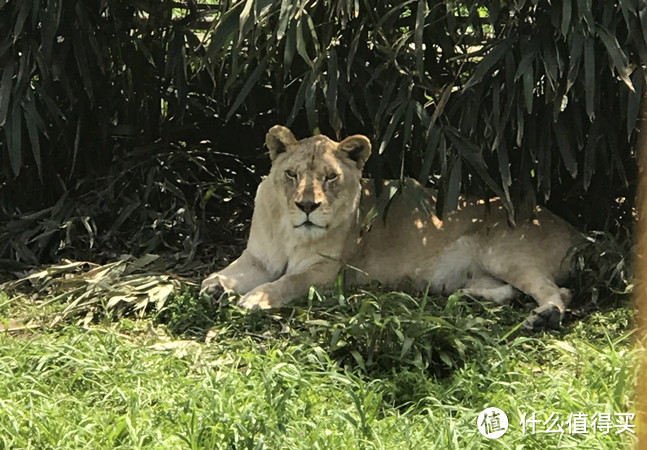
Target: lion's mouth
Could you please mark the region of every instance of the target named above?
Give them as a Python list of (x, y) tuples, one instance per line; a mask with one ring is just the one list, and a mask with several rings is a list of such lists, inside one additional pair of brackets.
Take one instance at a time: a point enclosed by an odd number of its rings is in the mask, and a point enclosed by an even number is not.
[(325, 229), (327, 227), (319, 225), (312, 222), (308, 219), (307, 219), (299, 225), (295, 225), (294, 228), (298, 228), (305, 227), (306, 229), (315, 228)]

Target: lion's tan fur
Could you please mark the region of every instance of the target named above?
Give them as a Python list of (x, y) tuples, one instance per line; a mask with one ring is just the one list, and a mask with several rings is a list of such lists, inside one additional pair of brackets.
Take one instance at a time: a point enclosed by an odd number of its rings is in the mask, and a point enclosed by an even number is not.
[[(203, 283), (204, 290), (218, 286), (242, 294), (241, 305), (250, 308), (279, 306), (307, 293), (310, 285), (332, 285), (342, 265), (358, 268), (346, 271), (346, 279), (351, 283), (363, 283), (372, 279), (390, 287), (405, 285), (447, 294), (458, 291), (500, 302), (508, 300), (513, 294), (513, 287), (533, 296), (539, 305), (533, 314), (537, 317), (549, 309), (557, 310), (560, 319), (571, 293), (555, 284), (567, 274), (566, 256), (577, 235), (565, 222), (545, 209), (537, 208), (532, 216), (511, 227), (500, 201), (463, 201), (457, 210), (442, 220), (430, 213), (434, 208), (434, 198), (431, 192), (412, 180), (407, 180), (390, 202), (387, 216), (378, 215), (367, 228), (366, 217), (381, 209), (372, 182), (361, 178), (363, 165), (370, 154), (370, 141), (362, 136), (352, 136), (338, 143), (321, 135), (297, 141), (286, 127), (276, 126), (269, 131), (266, 141), (272, 160), (271, 171), (258, 187), (247, 248), (239, 258), (223, 270), (208, 277)], [(388, 182), (383, 191), (390, 191)]]

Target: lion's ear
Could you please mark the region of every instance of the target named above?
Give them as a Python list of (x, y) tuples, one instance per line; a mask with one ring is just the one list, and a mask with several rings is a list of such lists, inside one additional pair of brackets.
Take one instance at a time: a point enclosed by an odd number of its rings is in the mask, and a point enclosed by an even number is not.
[(365, 163), (368, 159), (371, 153), (371, 145), (370, 141), (366, 136), (360, 135), (355, 135), (348, 137), (338, 144), (338, 150), (345, 152), (350, 159), (356, 162), (359, 169), (362, 169)]
[(297, 140), (288, 128), (280, 125), (275, 125), (270, 129), (266, 135), (265, 144), (269, 150), (271, 160), (274, 161), (278, 155), (286, 151), (286, 147), (289, 145), (296, 144)]

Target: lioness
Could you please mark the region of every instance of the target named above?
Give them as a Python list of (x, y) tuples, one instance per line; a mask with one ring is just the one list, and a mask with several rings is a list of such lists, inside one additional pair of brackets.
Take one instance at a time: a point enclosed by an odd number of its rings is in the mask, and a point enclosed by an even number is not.
[(297, 140), (288, 128), (277, 125), (268, 130), (265, 141), (272, 163), (270, 173), (258, 186), (248, 244), (241, 256), (224, 269), (209, 276), (202, 282), (202, 289), (208, 291), (233, 291), (242, 295), (239, 304), (246, 308), (266, 308), (277, 307), (307, 293), (311, 285), (332, 285), (344, 264), (360, 270), (347, 270), (345, 281), (353, 285), (373, 280), (393, 288), (405, 279), (418, 289), (447, 294), (457, 291), (501, 303), (513, 298), (515, 288), (533, 297), (539, 305), (527, 319), (526, 326), (532, 328), (558, 328), (571, 295), (568, 289), (558, 287), (556, 282), (567, 275), (567, 252), (579, 235), (565, 222), (544, 208), (537, 208), (533, 216), (514, 227), (508, 226), (507, 215), (499, 201), (462, 201), (460, 207), (442, 220), (431, 213), (435, 201), (432, 192), (410, 179), (392, 200), (386, 218), (378, 217), (367, 230), (366, 215), (378, 202), (372, 182), (362, 178), (362, 169), (371, 152), (370, 140), (362, 135), (351, 136), (338, 143), (322, 135)]

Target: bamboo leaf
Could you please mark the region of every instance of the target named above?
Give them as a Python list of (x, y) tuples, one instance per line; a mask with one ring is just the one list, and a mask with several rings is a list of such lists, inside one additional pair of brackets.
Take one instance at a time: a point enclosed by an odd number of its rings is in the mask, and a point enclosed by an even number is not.
[(308, 82), (305, 76), (300, 85), (296, 96), (294, 102), (290, 115), (287, 121), (288, 124), (291, 124), (295, 119), (299, 110), (303, 106), (305, 99), (305, 93), (307, 86)]
[(448, 85), (444, 87), (442, 92), (441, 97), (430, 119), (430, 121), (426, 128), (428, 129), (435, 124), (437, 119), (441, 115), (445, 108), (453, 91), (455, 86), (453, 82), (448, 84)]
[(531, 115), (533, 108), (533, 104), (535, 84), (534, 75), (532, 66), (529, 66), (524, 73), (522, 78), (523, 84), (523, 93), (524, 103), (527, 113)]
[(616, 71), (620, 77), (629, 88), (631, 91), (635, 91), (634, 87), (629, 76), (631, 72), (631, 70), (629, 66), (627, 57), (623, 51), (615, 36), (611, 35), (609, 31), (600, 26), (596, 26), (596, 32), (605, 46), (608, 54)]
[(317, 59), (321, 53), (321, 49), (320, 47), (319, 40), (312, 17), (308, 13), (306, 16), (308, 27), (314, 48), (315, 55), (317, 55), (315, 59)]
[(361, 23), (357, 28), (352, 39), (346, 63), (347, 63), (346, 71), (347, 77), (347, 82), (350, 82), (350, 78), (352, 71), (352, 66), (355, 59), (355, 56), (358, 49), (359, 43), (363, 35), (364, 23)]
[(247, 0), (244, 5), (243, 9), (239, 16), (239, 26), (238, 24), (239, 35), (238, 39), (242, 42), (247, 22), (248, 22), (252, 8), (254, 4), (254, 0)]
[(557, 86), (559, 82), (560, 74), (560, 65), (557, 54), (557, 50), (554, 42), (550, 41), (546, 41), (541, 52), (541, 58), (544, 67), (544, 71), (553, 91), (557, 90)]
[(512, 177), (510, 171), (510, 165), (507, 145), (507, 141), (505, 139), (501, 139), (499, 144), (496, 150), (497, 155), (499, 164), (499, 174), (500, 172), (504, 191), (506, 192), (506, 197), (509, 198), (508, 187), (512, 185)]
[[(498, 196), (503, 199), (506, 197), (503, 191), (489, 174), (485, 163), (481, 149), (478, 146), (464, 138), (457, 130), (448, 128), (446, 134), (465, 162), (469, 164), (470, 166), (493, 192)], [(509, 209), (509, 204), (505, 206)]]
[[(407, 103), (407, 107), (405, 113), (403, 128), (403, 153), (405, 148), (405, 147), (411, 143), (412, 130), (413, 120), (413, 115), (415, 106), (418, 102), (410, 99)], [(402, 157), (402, 164), (404, 164), (404, 157)], [(401, 178), (403, 178), (403, 174), (401, 174)]]
[(592, 12), (592, 0), (578, 0), (578, 4), (577, 8), (578, 14), (578, 18), (580, 21), (584, 21), (591, 31), (595, 23)]
[(312, 60), (309, 56), (306, 48), (305, 39), (303, 28), (303, 22), (308, 19), (301, 18), (303, 19), (297, 21), (296, 34), (296, 46), (297, 52), (310, 67), (314, 70), (314, 64)]
[(13, 30), (13, 40), (14, 44), (18, 41), (23, 31), (23, 28), (27, 18), (30, 14), (33, 3), (27, 0), (20, 2), (20, 8), (18, 12)]
[(41, 8), (39, 13), (41, 25), (41, 40), (42, 50), (46, 60), (50, 60), (52, 48), (55, 41), (56, 32), (59, 26), (61, 14), (61, 3), (57, 1), (48, 2), (46, 8)]
[(338, 88), (340, 76), (337, 57), (337, 52), (331, 48), (328, 59), (328, 75), (326, 95), (326, 99), (329, 118), (329, 122), (336, 135), (337, 139), (341, 139), (341, 128), (342, 124), (337, 105), (338, 95)]
[(561, 32), (564, 37), (568, 36), (571, 21), (572, 7), (572, 2), (576, 0), (562, 0), (562, 13)]
[(394, 134), (396, 129), (400, 124), (400, 120), (402, 116), (406, 110), (408, 106), (407, 102), (402, 102), (395, 107), (393, 114), (392, 114), (387, 127), (382, 138), (378, 151), (378, 154), (382, 154), (385, 150)]
[(427, 145), (425, 150), (420, 172), (417, 178), (421, 183), (426, 183), (431, 172), (431, 168), (438, 152), (440, 144), (441, 134), (437, 127), (433, 126), (427, 133), (426, 139)]
[(552, 137), (553, 131), (553, 123), (548, 116), (539, 118), (537, 127), (538, 143), (535, 156), (537, 163), (536, 178), (538, 187), (544, 195), (545, 199), (549, 198), (551, 190), (552, 160), (553, 141)]
[(14, 176), (18, 176), (20, 173), (22, 165), (22, 114), (18, 107), (14, 106), (12, 110), (11, 116), (7, 118), (5, 132), (6, 137), (10, 163)]
[(227, 44), (231, 42), (232, 37), (237, 30), (240, 22), (240, 18), (241, 10), (246, 4), (242, 2), (237, 2), (232, 5), (232, 7), (222, 15), (218, 21), (214, 21), (215, 27), (211, 34), (211, 42), (209, 46), (210, 53), (212, 61), (219, 60), (216, 56), (224, 52), (227, 48)]
[(73, 44), (73, 48), (77, 66), (82, 83), (87, 96), (91, 103), (94, 103), (94, 95), (92, 83), (92, 77), (84, 47), (84, 42), (81, 40), (74, 40)]
[(590, 186), (592, 177), (595, 172), (596, 158), (596, 151), (600, 136), (600, 129), (599, 119), (596, 119), (591, 125), (584, 149), (584, 163), (583, 186), (586, 191)]
[(419, 0), (418, 3), (415, 22), (414, 33), (415, 54), (416, 62), (416, 71), (418, 77), (423, 78), (425, 73), (424, 68), (423, 34), (425, 23), (425, 19), (427, 8), (427, 2), (424, 0)]
[(277, 3), (272, 0), (254, 0), (254, 15), (253, 19), (256, 26), (262, 21), (266, 19), (274, 12), (273, 7)]
[(482, 81), (486, 74), (488, 74), (493, 68), (505, 55), (512, 45), (512, 41), (508, 39), (502, 39), (494, 44), (493, 48), (490, 51), (477, 65), (473, 75), (465, 85), (464, 89), (467, 89)]
[(22, 105), (25, 117), (25, 122), (30, 142), (32, 152), (39, 176), (42, 181), (42, 166), (41, 162), (40, 139), (38, 131), (38, 123), (41, 122), (32, 100), (29, 102), (23, 102)]
[(112, 222), (110, 230), (108, 230), (108, 237), (116, 233), (117, 233), (122, 224), (129, 218), (134, 211), (141, 207), (141, 203), (138, 201), (134, 201), (127, 204), (119, 211), (119, 214), (116, 219)]
[(639, 15), (640, 22), (643, 36), (643, 41), (647, 43), (647, 9), (644, 8), (640, 10)]
[(306, 115), (308, 123), (310, 130), (315, 130), (319, 128), (318, 117), (316, 109), (316, 93), (318, 82), (317, 73), (313, 71), (309, 74), (308, 81), (305, 92), (305, 103)]
[[(75, 10), (77, 19), (82, 27), (82, 33), (87, 45), (89, 42), (89, 46), (94, 52), (94, 57), (91, 62), (96, 65), (102, 73), (105, 73), (105, 69), (102, 52), (95, 35), (97, 26), (94, 24), (89, 16), (90, 13), (82, 2), (76, 3)], [(85, 51), (87, 57), (90, 53), (89, 51)]]
[(461, 186), (462, 178), (462, 162), (461, 158), (457, 158), (450, 166), (450, 170), (449, 177), (446, 183), (446, 196), (444, 206), (444, 211), (445, 213), (453, 211), (457, 209)]
[(641, 101), (642, 101), (645, 78), (645, 74), (640, 70), (635, 70), (632, 75), (633, 83), (635, 90), (634, 92), (629, 92), (627, 102), (627, 137), (628, 141), (631, 141), (634, 130), (636, 130), (638, 126), (638, 118), (640, 111)]
[(2, 76), (0, 80), (0, 127), (5, 125), (9, 109), (13, 84), (11, 81), (14, 73), (14, 63), (12, 58), (8, 58), (2, 69)]
[(50, 116), (59, 126), (62, 121), (66, 119), (65, 115), (56, 103), (50, 96), (45, 88), (42, 84), (39, 83), (34, 85), (34, 89), (39, 99), (44, 103), (50, 114)]
[(578, 170), (577, 163), (574, 151), (568, 138), (567, 132), (562, 121), (559, 120), (553, 124), (553, 129), (558, 146), (565, 166), (569, 173), (573, 178), (577, 177)]
[(382, 119), (386, 113), (389, 106), (392, 106), (396, 103), (391, 98), (395, 89), (396, 89), (398, 80), (394, 77), (386, 81), (386, 85), (383, 85), (383, 89), (382, 94), (380, 98), (380, 102), (374, 116), (373, 115), (373, 120), (376, 125), (380, 123), (380, 119)]
[(284, 36), (287, 29), (289, 23), (293, 17), (292, 13), (293, 9), (296, 5), (288, 1), (282, 1), (281, 4), (279, 15), (277, 32), (276, 33), (277, 41), (281, 41)]
[(247, 79), (244, 84), (237, 96), (226, 117), (228, 121), (243, 103), (255, 85), (266, 68), (270, 54), (268, 52), (263, 58)]
[(590, 38), (585, 40), (584, 49), (584, 54), (585, 96), (586, 111), (590, 120), (593, 121), (595, 114), (594, 98), (596, 91), (596, 80), (595, 63), (594, 42), (592, 38)]
[(284, 79), (289, 73), (289, 69), (292, 65), (293, 60), (296, 49), (297, 31), (297, 26), (293, 23), (291, 27), (287, 31), (283, 59), (284, 75)]
[(568, 70), (566, 92), (568, 92), (577, 79), (584, 48), (584, 36), (578, 31), (574, 31), (571, 36), (571, 38), (569, 53), (569, 66)]
[(417, 1), (418, 0), (405, 0), (407, 1), (397, 3), (396, 5), (381, 15), (380, 19), (375, 25), (375, 31), (382, 29), (385, 25), (387, 21), (392, 20), (400, 15), (405, 7)]
[(528, 45), (522, 45), (521, 49), (522, 53), (522, 56), (517, 68), (514, 78), (515, 83), (529, 68), (532, 72), (532, 69), (538, 54), (539, 45), (536, 40), (531, 40)]

